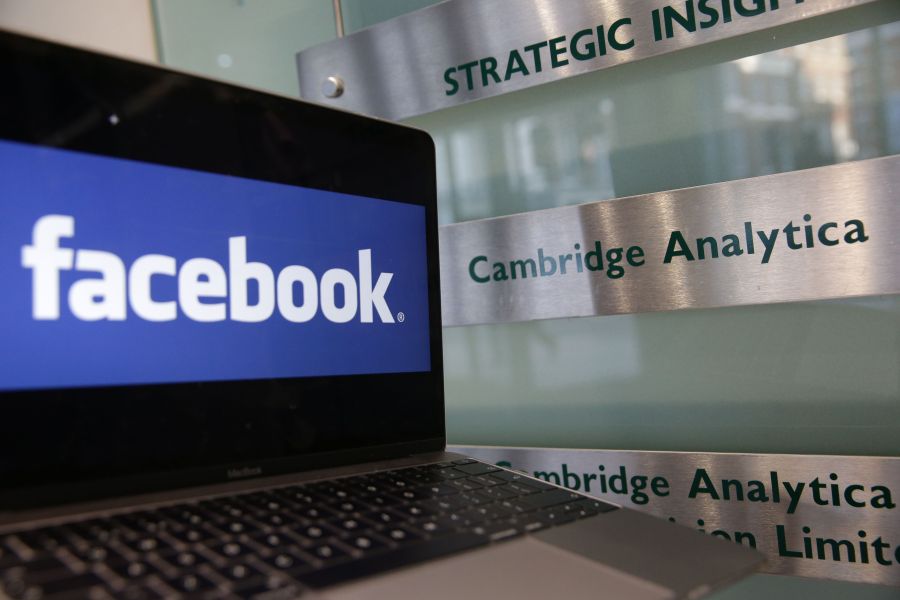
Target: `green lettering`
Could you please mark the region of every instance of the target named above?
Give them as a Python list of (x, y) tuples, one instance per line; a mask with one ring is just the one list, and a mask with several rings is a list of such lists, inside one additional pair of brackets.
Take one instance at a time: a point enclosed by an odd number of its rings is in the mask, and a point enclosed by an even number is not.
[(628, 249), (626, 256), (627, 261), (631, 266), (636, 267), (643, 265), (646, 261), (644, 259), (643, 261), (644, 253), (643, 249), (639, 246), (633, 246)]
[(778, 545), (778, 552), (781, 557), (803, 558), (803, 553), (800, 551), (788, 550), (784, 525), (777, 525), (776, 529)]
[[(714, 26), (718, 23), (719, 17), (718, 12), (713, 8), (708, 6), (710, 0), (700, 0), (698, 4), (698, 9), (700, 13), (708, 17), (708, 19), (700, 22), (700, 29), (706, 29)], [(725, 0), (726, 3), (729, 0)]]
[[(587, 252), (585, 255), (584, 260), (586, 266), (589, 271), (594, 271), (603, 270), (603, 263), (601, 241), (595, 241), (595, 250)], [(596, 260), (592, 264), (592, 258)]]
[(854, 492), (859, 491), (863, 491), (864, 487), (862, 485), (855, 484), (847, 486), (844, 492), (844, 498), (846, 503), (851, 506), (859, 508), (866, 506), (865, 502), (860, 502), (853, 496)]
[[(568, 59), (559, 59), (560, 56), (568, 52), (565, 44), (566, 38), (565, 36), (561, 36), (549, 40), (550, 59), (552, 68), (557, 68), (569, 64)], [(563, 46), (559, 46), (560, 42)]]
[(766, 492), (766, 488), (763, 482), (756, 480), (752, 480), (748, 482), (747, 491), (747, 500), (751, 502), (768, 502), (769, 498)]
[(864, 225), (862, 221), (853, 219), (845, 222), (845, 227), (850, 227), (851, 225), (855, 228), (844, 235), (844, 241), (848, 243), (865, 242), (870, 238), (864, 233)]
[(551, 481), (557, 485), (561, 484), (560, 483), (560, 479), (558, 474), (552, 472), (534, 471), (534, 478), (542, 479), (549, 482)]
[(537, 269), (535, 261), (529, 258), (529, 259), (510, 261), (510, 272), (513, 280), (517, 278), (517, 267), (519, 267), (522, 279), (528, 278), (526, 267), (530, 267), (531, 277), (537, 277)]
[(847, 549), (847, 562), (856, 562), (855, 549), (851, 541), (845, 540), (836, 540), (828, 538), (816, 538), (817, 555), (820, 560), (825, 560), (825, 546), (831, 547), (831, 560), (838, 561), (842, 560), (840, 547)]
[(739, 15), (747, 17), (756, 16), (766, 11), (765, 0), (751, 0), (752, 9), (745, 6), (744, 7), (743, 0), (734, 0), (734, 6), (736, 11)]
[(570, 47), (570, 52), (574, 59), (581, 61), (596, 58), (596, 48), (593, 41), (586, 42), (582, 50), (580, 50), (577, 45), (582, 38), (588, 36), (592, 35), (593, 30), (589, 28), (578, 31), (572, 36)]
[(731, 489), (735, 490), (733, 498), (738, 501), (743, 501), (744, 497), (742, 483), (738, 480), (731, 479), (731, 480), (722, 480), (723, 487), (722, 492), (722, 497), (726, 500), (731, 500), (732, 498)]
[(718, 247), (717, 240), (712, 237), (707, 237), (705, 238), (699, 238), (696, 240), (697, 244), (697, 254), (698, 260), (702, 260), (706, 258), (705, 246), (709, 244), (711, 258), (718, 258)]
[(873, 497), (870, 503), (873, 508), (885, 508), (892, 509), (896, 507), (896, 504), (892, 502), (890, 489), (884, 486), (877, 485), (872, 487), (873, 494), (877, 491), (879, 495)]
[(507, 67), (505, 74), (504, 81), (508, 81), (514, 73), (522, 73), (524, 77), (529, 75), (529, 72), (521, 56), (518, 51), (514, 49), (510, 52)]
[(492, 276), (494, 281), (505, 281), (509, 279), (506, 270), (504, 263), (497, 262), (493, 264), (494, 270)]
[(489, 85), (488, 76), (489, 74), (495, 83), (500, 83), (501, 80), (496, 71), (498, 64), (496, 58), (492, 57), (487, 57), (480, 60), (480, 68), (483, 88)]
[(556, 260), (551, 256), (544, 255), (543, 248), (538, 248), (538, 262), (540, 265), (540, 273), (541, 277), (554, 275), (557, 270)]
[(528, 51), (532, 52), (534, 60), (534, 69), (536, 73), (542, 72), (542, 66), (541, 62), (540, 49), (548, 45), (547, 40), (524, 47), (524, 51), (528, 52)]
[(670, 6), (664, 6), (662, 10), (663, 12), (664, 26), (667, 39), (674, 37), (673, 23), (676, 23), (688, 32), (692, 32), (696, 31), (696, 22), (692, 0), (685, 1), (685, 15), (681, 15), (676, 9)]
[(467, 88), (469, 91), (473, 90), (474, 86), (472, 71), (474, 67), (478, 66), (479, 62), (477, 60), (472, 62), (463, 64), (457, 68), (461, 71), (465, 71), (466, 74)]
[(633, 39), (629, 39), (623, 42), (618, 40), (617, 36), (617, 32), (620, 27), (631, 24), (631, 18), (623, 18), (616, 21), (609, 27), (607, 35), (608, 40), (611, 47), (616, 50), (625, 50), (633, 47), (635, 43)]
[(623, 267), (619, 266), (619, 263), (623, 257), (623, 248), (613, 248), (606, 251), (607, 266), (607, 277), (611, 279), (616, 279), (620, 278), (624, 275), (625, 271)]
[(482, 255), (483, 256), (476, 256), (470, 261), (468, 271), (471, 279), (478, 283), (485, 283), (489, 282), (490, 278), (485, 276), (486, 277), (481, 277), (476, 273), (475, 268), (478, 262), (487, 262), (487, 257)]
[(689, 492), (689, 498), (693, 499), (699, 494), (708, 494), (713, 500), (720, 500), (719, 495), (715, 487), (706, 470), (702, 468), (697, 468)]
[(739, 237), (734, 234), (728, 234), (723, 237), (723, 242), (726, 242), (722, 249), (722, 255), (726, 257), (735, 256), (739, 256), (743, 254), (743, 250), (742, 250)]
[(769, 262), (779, 230), (777, 229), (772, 229), (769, 236), (766, 236), (765, 231), (756, 231), (765, 248), (763, 257), (761, 261), (762, 264), (766, 264)]
[(839, 240), (831, 239), (826, 236), (826, 232), (828, 229), (837, 228), (837, 223), (833, 222), (829, 222), (824, 224), (819, 228), (818, 233), (818, 238), (820, 242), (824, 245), (829, 246), (834, 246), (839, 244)]
[(449, 96), (455, 95), (459, 89), (459, 84), (452, 76), (456, 71), (456, 67), (449, 67), (444, 73), (444, 79), (450, 87), (446, 91), (445, 89), (445, 94)]
[(664, 259), (664, 264), (669, 264), (674, 257), (683, 256), (689, 261), (695, 260), (693, 255), (680, 231), (674, 230), (670, 235), (670, 237)]

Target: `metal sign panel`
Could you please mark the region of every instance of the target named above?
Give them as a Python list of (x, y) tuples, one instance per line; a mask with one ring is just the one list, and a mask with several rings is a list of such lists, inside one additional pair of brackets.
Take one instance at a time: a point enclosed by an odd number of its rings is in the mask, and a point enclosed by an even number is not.
[(796, 301), (900, 293), (900, 155), (801, 171), (461, 223), (440, 228), (443, 323), (448, 326)]
[(900, 586), (900, 517), (897, 513), (897, 495), (900, 491), (900, 458), (881, 457), (695, 453), (522, 448), (464, 446), (447, 449), (515, 469), (615, 503), (659, 516), (713, 535), (759, 549), (768, 559), (763, 571), (771, 573)]
[(390, 20), (342, 38), (301, 51), (296, 57), (302, 98), (390, 119), (401, 119), (553, 81), (865, 4), (876, 0), (634, 0), (627, 2), (608, 0), (451, 0)]

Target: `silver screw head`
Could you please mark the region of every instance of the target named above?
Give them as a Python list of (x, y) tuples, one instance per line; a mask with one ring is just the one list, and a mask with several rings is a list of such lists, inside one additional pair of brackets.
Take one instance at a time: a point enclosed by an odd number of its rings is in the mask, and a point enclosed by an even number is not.
[(325, 97), (330, 98), (336, 98), (341, 96), (344, 91), (344, 82), (340, 77), (334, 76), (328, 76), (322, 84), (322, 92)]

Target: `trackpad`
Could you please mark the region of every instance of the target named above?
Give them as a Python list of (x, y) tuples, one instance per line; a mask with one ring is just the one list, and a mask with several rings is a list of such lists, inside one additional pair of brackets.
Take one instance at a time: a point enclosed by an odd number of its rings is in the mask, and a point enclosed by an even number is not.
[(419, 566), (401, 570), (363, 581), (324, 590), (323, 597), (344, 600), (382, 598), (426, 598), (433, 600), (468, 598), (546, 598), (563, 597), (567, 600), (585, 599), (634, 600), (662, 600), (676, 597), (671, 590), (603, 565), (529, 536)]

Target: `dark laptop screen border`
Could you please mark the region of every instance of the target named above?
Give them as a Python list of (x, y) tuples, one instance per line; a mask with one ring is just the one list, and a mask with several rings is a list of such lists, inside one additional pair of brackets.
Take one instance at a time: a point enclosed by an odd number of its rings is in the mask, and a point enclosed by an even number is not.
[[(419, 373), (0, 392), (0, 510), (76, 501), (226, 481), (230, 472), (267, 475), (403, 456), (445, 447), (434, 148), (430, 136), (419, 130), (107, 56), (0, 32), (0, 139), (425, 206), (426, 210), (431, 372)], [(296, 413), (297, 399), (315, 403), (314, 412)], [(388, 408), (370, 401), (378, 396), (394, 399)], [(113, 127), (109, 115), (118, 116)]]

